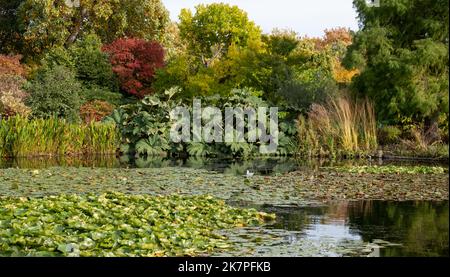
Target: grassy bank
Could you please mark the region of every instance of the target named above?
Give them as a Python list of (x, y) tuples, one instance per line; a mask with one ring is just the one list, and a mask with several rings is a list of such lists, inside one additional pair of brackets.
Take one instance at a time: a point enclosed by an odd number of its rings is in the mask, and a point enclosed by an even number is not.
[(80, 154), (100, 154), (115, 153), (118, 146), (118, 134), (114, 125), (98, 123), (79, 124), (69, 123), (60, 119), (36, 119), (30, 120), (17, 116), (0, 121), (0, 157), (17, 157), (30, 156)]

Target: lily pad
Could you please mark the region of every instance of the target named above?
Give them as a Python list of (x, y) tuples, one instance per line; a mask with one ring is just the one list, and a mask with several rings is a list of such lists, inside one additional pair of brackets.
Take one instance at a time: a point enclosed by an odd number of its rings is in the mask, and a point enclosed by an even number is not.
[(276, 215), (259, 212), (253, 209), (241, 209), (227, 206), (224, 201), (207, 196), (184, 197), (175, 195), (169, 196), (128, 195), (115, 192), (109, 192), (104, 194), (70, 195), (49, 196), (42, 198), (27, 199), (9, 198), (0, 199), (0, 256), (187, 256), (196, 256), (231, 248), (233, 244), (226, 237), (218, 234), (217, 230), (259, 225), (274, 219)]

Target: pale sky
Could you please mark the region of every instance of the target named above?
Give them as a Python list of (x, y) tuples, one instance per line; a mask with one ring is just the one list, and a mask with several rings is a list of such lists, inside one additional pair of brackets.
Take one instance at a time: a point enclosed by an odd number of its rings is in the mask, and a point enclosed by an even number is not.
[(335, 27), (347, 27), (356, 31), (358, 27), (356, 16), (356, 12), (353, 7), (352, 0), (162, 0), (169, 12), (172, 20), (178, 21), (178, 16), (182, 8), (189, 8), (194, 11), (194, 7), (199, 4), (207, 4), (217, 2), (222, 2), (236, 5), (247, 12), (250, 19), (262, 28), (265, 33), (271, 32), (274, 28), (287, 29), (291, 29), (303, 36), (307, 35), (310, 37), (321, 37), (323, 34), (323, 30)]

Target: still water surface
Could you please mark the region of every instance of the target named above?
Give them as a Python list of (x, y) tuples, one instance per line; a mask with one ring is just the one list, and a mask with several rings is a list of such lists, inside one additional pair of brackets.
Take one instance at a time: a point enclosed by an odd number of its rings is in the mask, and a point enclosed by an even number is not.
[[(294, 208), (270, 207), (258, 207), (268, 212), (275, 212), (278, 217), (276, 223), (261, 228), (241, 230), (234, 234), (228, 234), (233, 240), (242, 242), (241, 252), (225, 253), (225, 255), (284, 256), (449, 256), (449, 206), (448, 201), (410, 201), (406, 202), (386, 201), (344, 201), (328, 203), (322, 206)], [(132, 168), (155, 167), (191, 167), (217, 171), (227, 174), (244, 174), (247, 169), (259, 175), (275, 175), (297, 170), (318, 168), (324, 166), (383, 164), (395, 164), (408, 165), (408, 162), (358, 161), (330, 161), (324, 160), (300, 161), (293, 159), (258, 159), (247, 161), (216, 159), (187, 159), (183, 160), (156, 158), (148, 159), (134, 159), (130, 157), (99, 156), (86, 158), (51, 158), (0, 160), (0, 168), (14, 167), (25, 168), (42, 168), (56, 166)]]
[[(341, 245), (345, 249), (356, 245), (368, 247), (369, 252), (358, 253), (362, 255), (383, 256), (449, 256), (449, 206), (448, 201), (407, 201), (403, 202), (391, 201), (347, 201), (343, 202), (334, 202), (322, 207), (286, 208), (266, 208), (265, 211), (274, 212), (278, 215), (277, 223), (266, 227), (275, 229), (288, 231), (284, 240), (286, 249), (290, 245), (295, 249), (295, 239), (319, 243), (325, 241), (333, 245)], [(338, 253), (330, 253), (326, 256), (343, 255)], [(297, 253), (301, 254), (301, 250)]]

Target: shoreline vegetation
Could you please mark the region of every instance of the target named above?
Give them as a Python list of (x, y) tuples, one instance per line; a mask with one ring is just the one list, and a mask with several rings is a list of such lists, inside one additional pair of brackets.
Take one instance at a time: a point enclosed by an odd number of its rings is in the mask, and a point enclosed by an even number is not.
[[(17, 116), (6, 119), (0, 120), (0, 158), (15, 158), (26, 157), (30, 158), (68, 156), (113, 155), (120, 155), (120, 148), (121, 134), (113, 122), (70, 123), (62, 119), (53, 118), (47, 119), (29, 119)], [(362, 150), (356, 146), (349, 146), (357, 148), (334, 152), (329, 148), (336, 147), (332, 145), (334, 140), (345, 140), (339, 131), (329, 131), (331, 138), (320, 138), (319, 132), (325, 133), (322, 125), (321, 130), (307, 130), (299, 136), (298, 148), (295, 152), (282, 155), (303, 158), (351, 159), (358, 158), (368, 159), (448, 161), (449, 159), (448, 145), (440, 144), (434, 144), (423, 149), (405, 149), (404, 144), (398, 145), (396, 144), (381, 146), (372, 151)], [(190, 156), (187, 152), (172, 153), (172, 156)], [(248, 157), (236, 157), (239, 158), (247, 158), (263, 156), (255, 153)], [(319, 144), (321, 140), (332, 142), (327, 145)], [(376, 142), (376, 134), (372, 132), (371, 140)], [(305, 125), (304, 119), (300, 119), (297, 124)], [(233, 154), (223, 155), (223, 157), (233, 158)], [(358, 145), (358, 138), (356, 134), (354, 144)], [(312, 143), (312, 139), (317, 140)], [(328, 117), (325, 121), (329, 122)], [(355, 131), (351, 130), (348, 134)], [(362, 149), (370, 149), (370, 147)]]
[(114, 125), (95, 122), (91, 122), (87, 124), (82, 124), (70, 123), (62, 119), (55, 118), (45, 119), (37, 119), (29, 120), (25, 117), (15, 116), (4, 120), (0, 120), (0, 157), (26, 157), (48, 155), (46, 156), (63, 155), (96, 154), (108, 154), (115, 153), (117, 149), (119, 136)]

